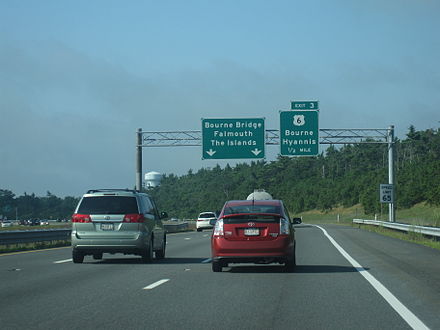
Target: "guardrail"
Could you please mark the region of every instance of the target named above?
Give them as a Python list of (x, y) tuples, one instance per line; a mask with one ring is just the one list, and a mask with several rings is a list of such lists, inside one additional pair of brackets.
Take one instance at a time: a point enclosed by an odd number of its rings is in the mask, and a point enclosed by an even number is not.
[(428, 227), (424, 226), (412, 225), (405, 224), (393, 222), (388, 222), (373, 220), (353, 219), (353, 223), (369, 225), (382, 226), (384, 227), (402, 231), (409, 232), (422, 233), (420, 234), (436, 237), (440, 237), (440, 227)]
[(0, 231), (0, 245), (4, 245), (26, 243), (42, 242), (47, 241), (51, 241), (70, 240), (71, 229), (49, 229), (45, 230), (37, 230), (15, 231)]
[[(54, 241), (71, 240), (71, 229), (47, 229), (45, 230), (28, 230), (0, 231), (0, 245), (5, 245), (27, 243), (32, 243), (48, 241)], [(167, 233), (171, 233), (184, 231), (188, 230), (188, 222), (178, 222), (174, 223), (165, 223), (164, 226)]]

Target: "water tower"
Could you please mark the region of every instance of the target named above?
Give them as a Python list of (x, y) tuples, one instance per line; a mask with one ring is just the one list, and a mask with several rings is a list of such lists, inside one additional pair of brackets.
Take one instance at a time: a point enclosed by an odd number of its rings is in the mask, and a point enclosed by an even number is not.
[(162, 174), (158, 172), (153, 171), (145, 174), (145, 187), (147, 188), (151, 188), (159, 186), (163, 176)]

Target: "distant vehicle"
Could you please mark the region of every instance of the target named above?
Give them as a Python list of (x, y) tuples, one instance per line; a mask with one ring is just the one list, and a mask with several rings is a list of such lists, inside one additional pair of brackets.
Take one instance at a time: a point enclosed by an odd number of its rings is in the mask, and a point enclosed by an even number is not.
[(199, 232), (203, 230), (204, 229), (209, 229), (213, 228), (213, 225), (209, 222), (212, 220), (216, 220), (217, 218), (215, 212), (203, 212), (199, 214), (199, 215), (196, 222), (196, 228)]
[(49, 221), (47, 220), (40, 220), (40, 225), (49, 225)]
[(169, 220), (171, 221), (175, 221), (175, 222), (179, 221), (179, 219), (174, 217), (173, 217)]
[(271, 200), (273, 199), (271, 195), (263, 189), (255, 189), (254, 192), (248, 195), (247, 200)]
[(1, 227), (3, 228), (7, 227), (11, 227), (12, 226), (12, 222), (7, 220), (5, 220), (1, 222)]
[(40, 224), (40, 220), (36, 219), (31, 219), (27, 220), (27, 221), (26, 225), (33, 226), (39, 226)]
[(132, 190), (112, 189), (101, 189), (99, 190), (90, 190), (82, 197), (77, 206), (72, 217), (72, 257), (74, 263), (82, 263), (86, 255), (92, 255), (94, 259), (102, 259), (104, 253), (119, 253), (140, 255), (143, 262), (152, 262), (154, 252), (156, 259), (161, 259), (165, 257), (166, 241), (166, 233), (161, 219), (168, 217), (164, 211), (160, 216), (154, 202), (149, 195)]
[(262, 264), (277, 263), (284, 264), (285, 270), (289, 272), (294, 270), (296, 263), (295, 251), (296, 253), (295, 231), (292, 225), (301, 223), (301, 218), (291, 220), (281, 200), (236, 200), (226, 202), (215, 225), (211, 238), (212, 268), (213, 272), (221, 272), (223, 267), (227, 267), (229, 263), (253, 263)]

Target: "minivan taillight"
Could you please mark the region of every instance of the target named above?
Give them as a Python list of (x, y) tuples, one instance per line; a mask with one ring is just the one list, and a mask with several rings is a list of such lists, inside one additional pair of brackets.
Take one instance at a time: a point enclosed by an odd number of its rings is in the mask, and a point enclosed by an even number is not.
[(88, 223), (92, 222), (90, 215), (82, 214), (74, 214), (72, 217), (72, 223)]
[(280, 219), (280, 235), (288, 235), (290, 234), (289, 221), (287, 219), (281, 218)]
[(218, 219), (215, 224), (214, 230), (213, 232), (213, 236), (224, 236), (224, 230), (223, 219)]
[(143, 214), (126, 214), (124, 217), (123, 222), (130, 223), (141, 223), (145, 221), (145, 216), (144, 218)]

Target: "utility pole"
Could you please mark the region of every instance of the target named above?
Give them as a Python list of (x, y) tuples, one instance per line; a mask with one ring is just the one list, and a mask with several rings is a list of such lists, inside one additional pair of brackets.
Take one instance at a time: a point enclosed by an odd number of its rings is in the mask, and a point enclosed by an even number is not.
[(141, 191), (142, 185), (142, 130), (140, 127), (137, 132), (136, 159), (136, 189), (137, 191)]
[(393, 189), (393, 194), (392, 203), (389, 203), (389, 222), (395, 222), (395, 200), (396, 194), (394, 182), (394, 150), (395, 146), (394, 141), (394, 127), (392, 124), (388, 129), (388, 175), (389, 179), (388, 180), (390, 185), (392, 185)]

